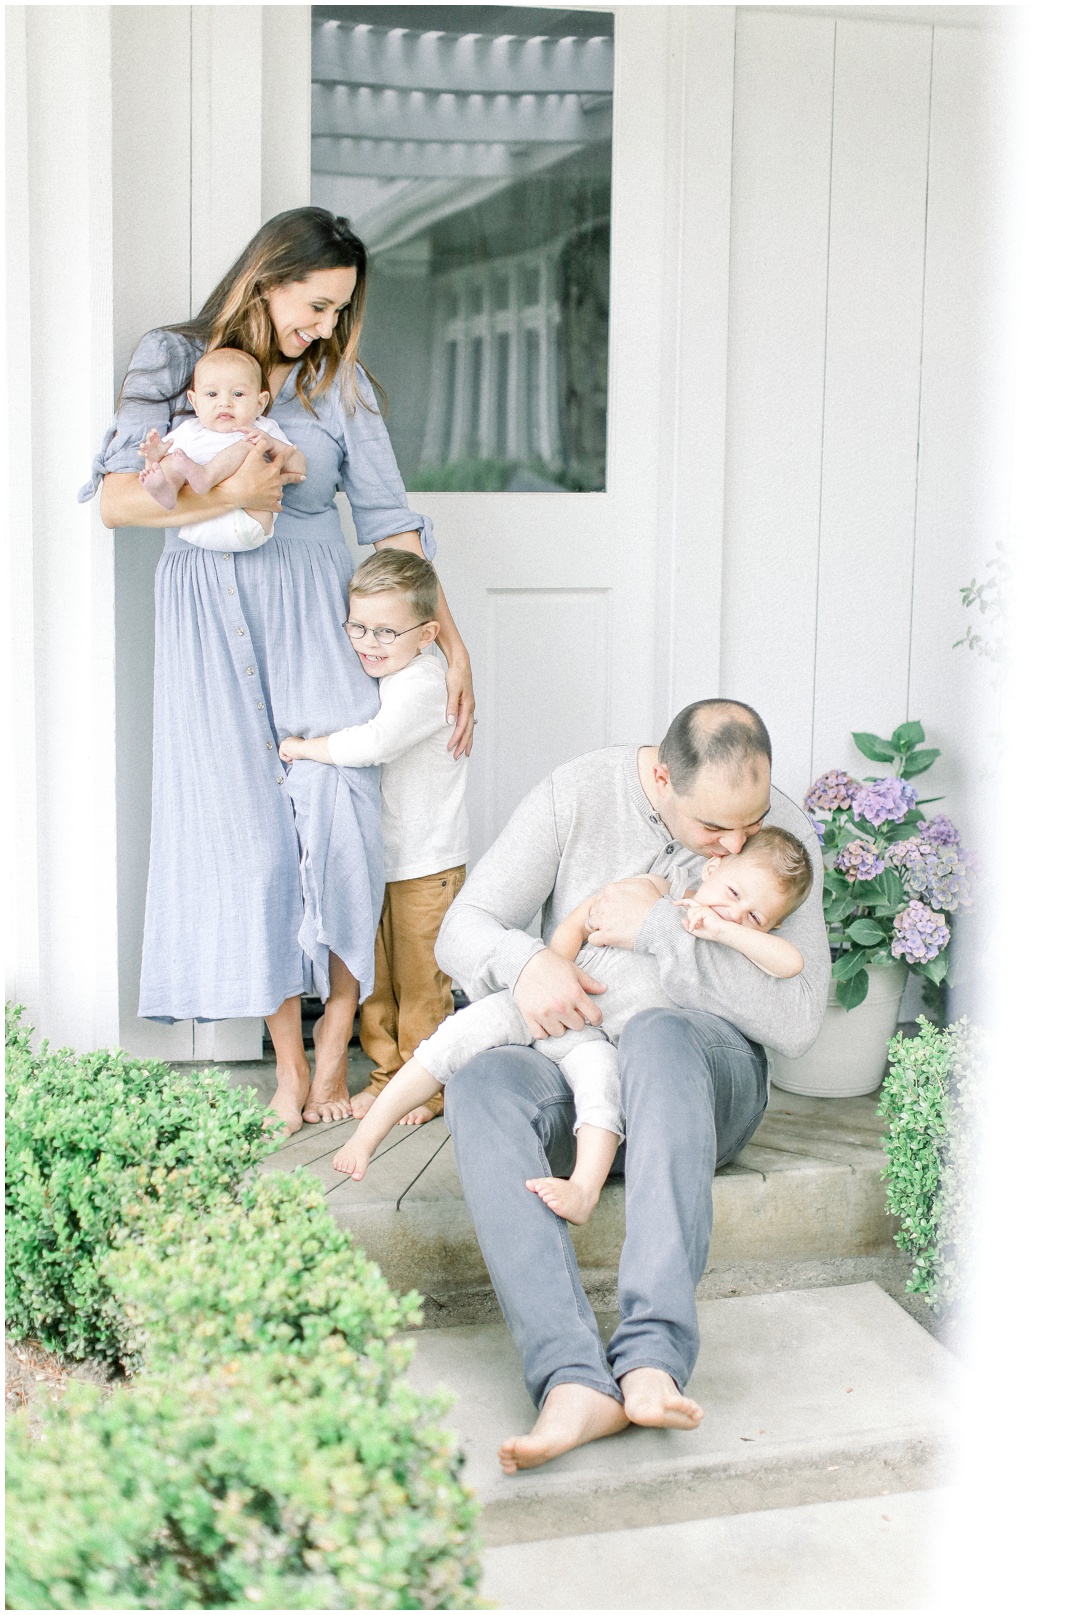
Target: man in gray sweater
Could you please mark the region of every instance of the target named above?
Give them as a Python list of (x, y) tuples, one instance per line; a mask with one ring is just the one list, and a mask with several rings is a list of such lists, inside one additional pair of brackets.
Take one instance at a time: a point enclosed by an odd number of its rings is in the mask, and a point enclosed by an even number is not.
[[(525, 930), (539, 911), (543, 938), (592, 893), (590, 942), (654, 955), (665, 992), (680, 1009), (648, 1009), (629, 1021), (618, 1044), (626, 1138), (615, 1164), (625, 1175), (626, 1234), (619, 1270), (619, 1323), (606, 1352), (582, 1286), (566, 1224), (525, 1187), (525, 1179), (570, 1172), (574, 1150), (572, 1093), (540, 1046), (490, 1049), (461, 1068), (446, 1088), (446, 1105), (463, 1189), (500, 1305), (522, 1355), (526, 1382), (540, 1415), (532, 1433), (507, 1440), (498, 1454), (505, 1472), (535, 1466), (571, 1448), (635, 1424), (694, 1428), (703, 1411), (683, 1394), (699, 1350), (695, 1289), (708, 1257), (712, 1223), (711, 1176), (744, 1146), (761, 1120), (767, 1101), (766, 1043), (789, 1057), (805, 1052), (820, 1031), (831, 970), (822, 909), (822, 862), (814, 830), (797, 805), (771, 786), (771, 746), (760, 716), (740, 702), (709, 700), (683, 709), (658, 747), (616, 747), (588, 754), (556, 770), (530, 792), (470, 876), (442, 923), (436, 960), (474, 999), (509, 988), (534, 1038), (601, 1023), (604, 987)], [(678, 908), (641, 874), (699, 873), (705, 857), (735, 853), (768, 821), (802, 840), (815, 870), (812, 894), (779, 928), (803, 954), (804, 970), (788, 980), (768, 976), (733, 949), (689, 935)]]

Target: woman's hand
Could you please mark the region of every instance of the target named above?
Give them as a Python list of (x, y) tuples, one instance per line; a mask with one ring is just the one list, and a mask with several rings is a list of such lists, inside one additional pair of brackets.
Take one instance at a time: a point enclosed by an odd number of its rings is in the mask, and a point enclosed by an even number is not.
[(471, 753), (475, 720), (475, 702), (470, 658), (462, 643), (459, 649), (455, 648), (455, 653), (448, 656), (447, 679), (447, 721), (455, 724), (447, 749), (453, 752), (455, 759)]
[(288, 451), (284, 445), (268, 438), (266, 448), (252, 448), (238, 470), (218, 484), (218, 491), (234, 508), (278, 513), (282, 510), (281, 495), (284, 484), (305, 480), (301, 474), (282, 471), (282, 461)]

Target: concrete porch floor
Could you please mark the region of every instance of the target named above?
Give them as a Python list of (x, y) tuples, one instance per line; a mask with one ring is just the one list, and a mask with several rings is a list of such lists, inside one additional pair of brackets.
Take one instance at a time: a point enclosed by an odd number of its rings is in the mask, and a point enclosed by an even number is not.
[[(752, 1141), (714, 1179), (714, 1229), (710, 1263), (699, 1292), (703, 1298), (874, 1281), (925, 1325), (931, 1322), (924, 1306), (903, 1290), (910, 1267), (893, 1242), (895, 1223), (885, 1211), (877, 1095), (845, 1100), (812, 1100), (773, 1089), (769, 1109)], [(330, 1209), (398, 1289), (417, 1288), (428, 1299), (428, 1325), (482, 1321), (498, 1314), (457, 1174), (451, 1138), (442, 1118), (386, 1140), (362, 1184), (338, 1176), (331, 1159), (352, 1128), (353, 1122), (306, 1125), (265, 1162), (263, 1170), (309, 1170), (322, 1182)], [(623, 1186), (616, 1179), (608, 1184), (588, 1226), (572, 1231), (586, 1289), (599, 1312), (615, 1309), (615, 1276), (623, 1235)], [(267, 1101), (274, 1088), (273, 1060), (233, 1064), (232, 1081), (255, 1087)], [(356, 1048), (350, 1051), (349, 1089), (354, 1093), (366, 1086), (371, 1062)]]

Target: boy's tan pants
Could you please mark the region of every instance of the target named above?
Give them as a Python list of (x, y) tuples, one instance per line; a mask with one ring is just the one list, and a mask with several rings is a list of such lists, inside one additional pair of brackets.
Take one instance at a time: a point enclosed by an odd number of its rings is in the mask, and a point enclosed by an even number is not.
[[(375, 943), (375, 979), (373, 991), (360, 1008), (360, 1045), (375, 1064), (368, 1091), (377, 1094), (417, 1048), (453, 1010), (450, 978), (436, 966), (433, 947), (444, 915), (465, 881), (464, 865), (436, 873), (408, 880), (388, 882)], [(435, 1115), (442, 1112), (440, 1095), (426, 1103)]]

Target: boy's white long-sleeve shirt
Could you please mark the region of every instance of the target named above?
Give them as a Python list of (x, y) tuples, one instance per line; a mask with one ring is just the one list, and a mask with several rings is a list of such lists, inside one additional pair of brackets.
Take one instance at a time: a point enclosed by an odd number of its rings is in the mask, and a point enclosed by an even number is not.
[(404, 668), (380, 679), (380, 713), (367, 723), (337, 731), (326, 738), (334, 764), (347, 767), (381, 765), (382, 819), (386, 881), (413, 879), (465, 864), (468, 856), (469, 830), (465, 800), (467, 757), (456, 760), (446, 746), (452, 730), (446, 719), (447, 690), (444, 665), (437, 654), (421, 653)]

